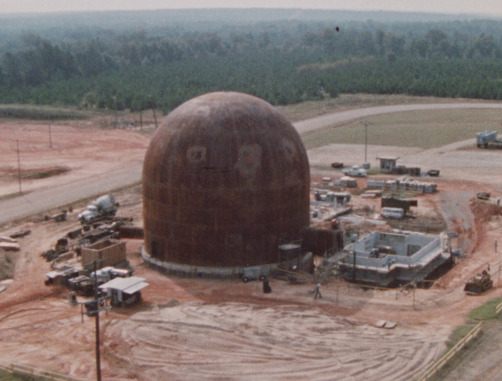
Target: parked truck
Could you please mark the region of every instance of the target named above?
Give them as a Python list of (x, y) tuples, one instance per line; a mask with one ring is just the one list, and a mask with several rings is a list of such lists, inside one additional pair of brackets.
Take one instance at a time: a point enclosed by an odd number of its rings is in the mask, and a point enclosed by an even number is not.
[(497, 131), (484, 131), (476, 134), (476, 143), (478, 148), (489, 148), (489, 146), (495, 147), (498, 148), (502, 148), (502, 140), (497, 139)]
[(348, 176), (359, 177), (366, 177), (367, 175), (367, 171), (364, 169), (356, 165), (355, 165), (350, 168), (342, 170), (342, 173)]
[(90, 223), (109, 216), (114, 216), (116, 212), (118, 204), (115, 200), (114, 195), (108, 194), (100, 197), (87, 206), (85, 210), (78, 215), (78, 219), (83, 223)]

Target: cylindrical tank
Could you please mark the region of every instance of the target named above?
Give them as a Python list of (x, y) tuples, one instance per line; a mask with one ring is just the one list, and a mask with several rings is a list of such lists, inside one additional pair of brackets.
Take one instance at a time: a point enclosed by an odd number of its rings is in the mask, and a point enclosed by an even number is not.
[(279, 244), (301, 238), (301, 229), (309, 225), (309, 164), (305, 149), (297, 132), (289, 121), (276, 109), (268, 103), (256, 97), (236, 92), (217, 92), (203, 95), (187, 101), (168, 115), (152, 138), (145, 156), (143, 173), (144, 250), (153, 258), (162, 262), (196, 266), (241, 267), (273, 263), (277, 262)]

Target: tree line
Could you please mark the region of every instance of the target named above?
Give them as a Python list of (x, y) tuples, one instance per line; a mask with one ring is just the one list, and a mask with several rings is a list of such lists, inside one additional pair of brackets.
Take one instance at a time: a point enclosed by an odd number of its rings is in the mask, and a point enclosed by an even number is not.
[(134, 111), (157, 107), (167, 112), (191, 97), (210, 91), (240, 91), (255, 95), (277, 105), (291, 104), (346, 93), (402, 94), (491, 99), (502, 99), (502, 28), (491, 21), (463, 21), (380, 24), (370, 20), (335, 25), (331, 22), (298, 21), (288, 22), (278, 20), (237, 26), (225, 25), (218, 29), (214, 25), (206, 31), (199, 29), (175, 33), (170, 29), (153, 33), (143, 29), (84, 38), (46, 38), (34, 33), (24, 33), (15, 41), (3, 45), (0, 61), (0, 103), (18, 103), (74, 105), (84, 108), (130, 109)]

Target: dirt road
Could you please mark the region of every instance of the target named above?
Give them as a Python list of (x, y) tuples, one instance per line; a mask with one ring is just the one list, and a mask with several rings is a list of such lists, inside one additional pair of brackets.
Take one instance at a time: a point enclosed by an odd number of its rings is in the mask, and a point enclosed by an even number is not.
[(502, 104), (490, 103), (448, 103), (446, 104), (414, 104), (398, 105), (380, 106), (356, 109), (339, 112), (325, 115), (303, 121), (298, 122), (294, 124), (300, 134), (320, 128), (361, 118), (382, 114), (409, 111), (455, 109), (470, 109), (479, 108), (483, 109), (492, 108), (502, 108)]
[[(148, 135), (138, 134), (128, 131), (111, 131), (107, 132), (109, 142), (96, 142), (97, 137), (93, 137), (94, 132), (83, 129), (66, 131), (60, 126), (60, 134), (74, 133), (78, 136), (73, 139), (75, 147), (79, 145), (87, 147), (89, 151), (83, 159), (90, 161), (85, 167), (80, 163), (74, 166), (69, 175), (62, 175), (51, 177), (45, 181), (23, 182), (23, 195), (15, 196), (18, 191), (16, 183), (11, 181), (6, 193), (0, 194), (4, 198), (0, 200), (0, 224), (55, 208), (84, 198), (138, 182), (141, 178), (143, 156), (149, 140)], [(419, 163), (438, 169), (473, 168), (477, 175), (485, 174), (487, 180), (493, 181), (494, 165), (502, 166), (502, 161), (498, 160), (497, 153), (487, 151), (474, 153), (457, 150), (458, 144), (431, 150), (416, 150), (415, 155), (410, 150), (396, 147), (381, 147), (373, 146), (368, 148), (369, 157), (376, 157), (379, 152), (396, 153), (406, 150), (407, 154), (403, 164), (408, 165)], [(379, 114), (416, 110), (472, 108), (502, 108), (502, 104), (486, 103), (450, 103), (446, 104), (417, 104), (371, 107), (338, 112), (295, 123), (295, 128), (301, 133), (351, 120)], [(48, 150), (46, 145), (40, 146), (41, 137), (36, 134), (38, 130), (30, 133), (34, 141), (29, 142), (31, 152), (23, 152), (24, 156), (31, 155), (31, 159), (23, 158), (23, 162), (40, 158), (52, 158), (52, 166), (64, 164), (72, 166), (71, 162), (79, 158), (71, 157), (71, 147), (57, 147), (58, 130), (54, 131), (55, 146)], [(332, 161), (334, 153), (354, 160), (358, 150), (352, 145), (331, 145), (309, 151), (309, 160), (313, 166), (325, 166)], [(15, 141), (13, 130), (1, 125), (0, 134), (5, 135), (2, 145), (11, 144), (3, 149), (10, 153), (4, 162), (16, 168), (16, 157), (12, 147)], [(123, 142), (130, 142), (134, 133), (135, 146)], [(120, 134), (125, 135), (123, 139), (116, 136)], [(109, 156), (105, 150), (110, 147)], [(99, 150), (92, 149), (99, 146)], [(117, 155), (110, 159), (110, 155)]]

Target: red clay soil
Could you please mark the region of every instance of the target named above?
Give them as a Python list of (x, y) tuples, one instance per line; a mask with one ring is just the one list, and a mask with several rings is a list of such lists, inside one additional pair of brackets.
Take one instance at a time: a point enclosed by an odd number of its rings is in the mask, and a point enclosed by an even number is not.
[[(459, 209), (444, 212), (450, 229), (459, 232), (459, 243), (468, 248), (467, 257), (458, 260), (456, 266), (430, 288), (404, 291), (362, 289), (340, 281), (331, 281), (321, 286), (322, 299), (313, 299), (313, 283), (293, 284), (273, 278), (270, 283), (273, 292), (264, 295), (261, 282), (244, 283), (239, 280), (188, 279), (161, 274), (144, 264), (140, 255), (141, 240), (126, 240), (129, 261), (136, 268), (135, 275), (144, 277), (149, 285), (143, 292), (143, 303), (125, 308), (116, 308), (101, 314), (102, 372), (104, 380), (238, 380), (272, 379), (349, 380), (406, 380), (417, 377), (444, 351), (448, 337), (456, 326), (464, 324), (468, 311), (500, 295), (500, 252), (495, 252), (494, 243), (502, 230), (502, 220), (493, 205), (472, 200), (466, 204), (460, 191), (476, 193), (479, 187), (475, 181), (445, 180), (438, 178), (438, 194), (421, 196), (417, 215), (437, 216), (442, 209), (441, 194)], [(19, 240), (22, 249), (17, 253), (13, 280), (0, 295), (0, 357), (2, 364), (19, 363), (66, 374), (76, 378), (91, 379), (95, 377), (94, 319), (81, 315), (80, 306), (71, 306), (66, 300), (67, 291), (44, 286), (44, 278), (51, 267), (40, 255), (52, 247), (57, 239), (78, 226), (76, 211), (68, 215), (68, 220), (60, 223), (29, 218), (15, 226), (3, 226), (0, 235), (7, 236), (18, 230), (30, 229), (33, 233)], [(69, 171), (46, 179), (26, 180), (34, 190), (54, 181), (67, 181), (92, 172), (103, 173), (144, 155), (149, 135), (135, 131), (110, 130), (93, 127), (52, 126), (53, 148), (49, 147), (45, 125), (4, 123), (0, 127), (0, 196), (16, 193), (16, 140), (20, 142), (23, 168), (41, 171), (61, 165)], [(132, 217), (135, 225), (142, 226), (140, 186), (116, 192), (116, 197), (120, 204), (119, 215)], [(496, 287), (481, 296), (466, 296), (463, 287), (468, 277), (485, 268), (489, 263)], [(372, 209), (378, 201), (353, 197), (355, 207)], [(376, 323), (383, 320), (397, 322), (395, 329), (377, 328)], [(485, 186), (493, 197), (501, 197), (496, 187)], [(313, 180), (317, 182), (323, 173), (313, 173)]]

